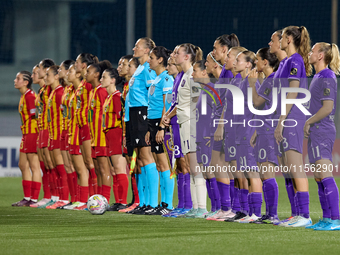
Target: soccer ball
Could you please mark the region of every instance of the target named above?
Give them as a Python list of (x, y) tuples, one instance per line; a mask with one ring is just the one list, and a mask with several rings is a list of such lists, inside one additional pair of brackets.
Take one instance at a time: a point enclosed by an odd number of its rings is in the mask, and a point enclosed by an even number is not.
[(101, 215), (105, 213), (108, 208), (109, 205), (107, 200), (104, 196), (97, 194), (92, 196), (88, 199), (87, 206), (89, 212), (94, 215)]

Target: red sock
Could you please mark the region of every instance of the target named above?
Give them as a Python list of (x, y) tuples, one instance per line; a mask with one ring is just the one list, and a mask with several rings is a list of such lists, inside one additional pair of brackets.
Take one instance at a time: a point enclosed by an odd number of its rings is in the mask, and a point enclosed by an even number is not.
[(59, 195), (57, 183), (57, 178), (58, 180), (56, 173), (56, 169), (52, 169), (51, 171), (50, 169), (50, 180), (49, 178), (50, 185), (51, 195), (54, 196), (59, 197)]
[(49, 181), (49, 173), (46, 169), (43, 161), (40, 161), (40, 166), (43, 173), (42, 179), (42, 183), (43, 187), (44, 197), (42, 198), (49, 199), (51, 198), (51, 196)]
[(97, 185), (97, 176), (95, 172), (95, 169), (94, 168), (90, 170), (91, 182), (91, 186), (92, 184), (94, 194), (98, 194)]
[(119, 203), (118, 188), (119, 184), (118, 186), (118, 182), (117, 175), (113, 175), (113, 192), (115, 199), (115, 203)]
[(136, 174), (132, 174), (131, 179), (132, 188), (134, 197), (134, 203), (140, 203), (139, 198), (137, 186), (135, 175)]
[(106, 185), (102, 185), (102, 194), (107, 200), (109, 204), (110, 199), (111, 187)]
[(97, 194), (103, 195), (102, 192), (102, 186), (98, 186), (97, 189)]
[(80, 202), (85, 203), (87, 202), (89, 194), (89, 187), (87, 186), (80, 186)]
[(73, 181), (74, 176), (73, 173), (67, 173), (67, 181), (68, 185), (71, 198), (70, 202), (71, 200), (71, 202), (75, 202), (74, 197), (75, 199), (75, 191)]
[(32, 181), (22, 180), (22, 183), (24, 195), (25, 198), (31, 198), (31, 189)]
[(60, 200), (68, 201), (69, 199), (69, 189), (68, 185), (67, 176), (66, 169), (65, 171), (64, 165), (57, 165), (56, 168), (58, 172), (60, 180), (60, 193), (61, 195)]
[(74, 200), (74, 201), (71, 202), (75, 202), (79, 201), (80, 197), (79, 199), (79, 189), (78, 180), (78, 176), (76, 172), (71, 173), (73, 174), (73, 186), (75, 191)]
[(92, 179), (90, 175), (89, 174), (88, 182), (89, 194), (90, 198), (93, 194), (94, 196), (94, 192), (92, 184)]
[(129, 182), (126, 174), (119, 174), (118, 173), (117, 178), (119, 186), (118, 187), (119, 203), (123, 204), (127, 204), (127, 198)]
[(41, 182), (36, 182), (32, 181), (31, 188), (31, 198), (34, 200), (38, 200), (40, 191), (41, 189)]
[(80, 202), (80, 185), (77, 185), (77, 201), (75, 202)]

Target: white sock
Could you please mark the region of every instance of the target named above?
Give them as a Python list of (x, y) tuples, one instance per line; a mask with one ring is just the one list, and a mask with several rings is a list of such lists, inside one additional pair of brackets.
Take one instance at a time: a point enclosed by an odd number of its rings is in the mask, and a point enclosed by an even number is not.
[(32, 199), (29, 197), (24, 197), (25, 200), (30, 201)]
[(194, 180), (196, 185), (196, 189), (198, 208), (205, 209), (206, 209), (207, 194), (206, 183), (205, 185), (205, 180), (203, 177), (202, 173), (200, 173), (194, 177)]
[(36, 199), (32, 199), (30, 200), (36, 203), (38, 200)]
[(196, 195), (197, 191), (196, 193), (196, 187), (194, 178), (192, 174), (190, 174), (190, 187), (191, 197), (194, 210), (195, 209), (199, 208), (198, 207), (197, 199)]
[(56, 202), (60, 199), (59, 198), (58, 196), (51, 196), (51, 200)]

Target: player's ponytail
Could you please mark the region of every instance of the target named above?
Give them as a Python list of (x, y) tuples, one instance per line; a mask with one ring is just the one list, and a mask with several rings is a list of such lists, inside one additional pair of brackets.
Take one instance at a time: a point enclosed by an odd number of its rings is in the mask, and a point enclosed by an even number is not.
[(151, 38), (147, 37), (144, 37), (140, 39), (143, 40), (145, 45), (145, 47), (149, 49), (149, 51), (150, 53), (152, 49), (156, 47), (155, 43)]
[(178, 46), (181, 48), (183, 48), (183, 50), (185, 53), (190, 55), (190, 60), (191, 64), (193, 64), (198, 61), (203, 59), (203, 52), (200, 47), (194, 45), (190, 43), (185, 43)]
[(21, 71), (18, 73), (22, 74), (23, 78), (23, 80), (24, 80), (28, 82), (27, 87), (27, 89), (31, 89), (32, 87), (32, 83), (33, 81), (31, 76), (33, 75), (28, 71)]
[(199, 61), (203, 59), (203, 52), (199, 46), (195, 46), (195, 48), (194, 48), (196, 56), (195, 57), (195, 62)]
[(323, 52), (324, 54), (324, 60), (326, 65), (329, 65), (330, 69), (332, 69), (336, 75), (339, 75), (340, 73), (340, 59), (338, 46), (335, 43), (331, 44), (323, 42), (320, 42), (316, 44), (320, 45), (319, 46), (319, 52)]

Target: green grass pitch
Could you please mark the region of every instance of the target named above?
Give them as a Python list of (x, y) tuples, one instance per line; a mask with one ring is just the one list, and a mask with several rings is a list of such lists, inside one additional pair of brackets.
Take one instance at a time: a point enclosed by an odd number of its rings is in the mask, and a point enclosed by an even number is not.
[[(95, 216), (85, 211), (74, 211), (11, 207), (11, 203), (21, 200), (23, 195), (21, 185), (21, 178), (0, 178), (0, 254), (141, 254), (263, 254), (340, 254), (340, 231), (326, 232), (321, 232), (297, 228), (286, 228), (269, 225), (244, 224), (206, 221), (202, 219), (186, 219), (164, 218), (160, 216), (140, 216), (123, 214), (116, 212), (107, 212), (103, 215)], [(320, 206), (318, 201), (317, 186), (313, 179), (310, 179), (310, 209), (313, 222), (317, 221), (322, 215)], [(280, 189), (279, 204), (279, 218), (289, 217), (290, 208), (284, 185), (283, 177), (278, 179)], [(340, 185), (340, 177), (336, 182)]]

